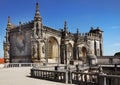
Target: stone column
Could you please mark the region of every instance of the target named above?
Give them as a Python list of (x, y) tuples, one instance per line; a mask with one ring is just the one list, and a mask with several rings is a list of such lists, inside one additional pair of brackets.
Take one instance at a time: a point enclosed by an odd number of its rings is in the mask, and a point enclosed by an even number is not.
[(46, 60), (45, 55), (45, 45), (44, 40), (41, 40), (40, 43), (40, 48), (39, 46), (40, 50), (39, 48), (40, 56), (39, 54), (40, 58), (40, 62), (41, 62), (45, 64), (46, 62), (45, 58)]
[(65, 62), (65, 46), (66, 45), (62, 44), (60, 46), (60, 51), (61, 63), (64, 64)]
[(120, 85), (119, 83), (119, 79), (118, 81), (119, 78), (114, 78), (114, 80), (113, 85)]
[(99, 74), (98, 81), (99, 85), (107, 85), (106, 83), (106, 79), (105, 75), (107, 74)]
[(67, 69), (68, 70), (70, 59), (68, 48), (69, 39), (68, 41), (67, 39), (65, 42), (65, 62)]
[(10, 44), (6, 42), (4, 42), (4, 55), (5, 63), (9, 63), (10, 61), (10, 57), (9, 53), (10, 49)]
[(35, 64), (36, 63), (38, 62), (38, 46), (37, 42), (33, 42), (32, 51), (32, 60)]
[(106, 82), (106, 76), (104, 75), (107, 75), (102, 72), (103, 71), (101, 66), (99, 67), (99, 71), (98, 82), (99, 84), (97, 85), (107, 85)]
[(70, 61), (70, 56), (67, 54), (69, 53), (68, 50), (68, 46), (69, 40), (66, 39), (65, 42), (65, 59), (66, 71), (66, 84), (69, 83), (69, 79), (70, 75), (69, 77), (70, 71), (69, 63)]

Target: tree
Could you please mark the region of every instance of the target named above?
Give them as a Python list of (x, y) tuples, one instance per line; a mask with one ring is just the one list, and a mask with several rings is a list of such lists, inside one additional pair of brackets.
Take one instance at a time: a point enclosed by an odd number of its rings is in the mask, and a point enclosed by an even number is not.
[(117, 52), (113, 55), (116, 56), (120, 56), (120, 52)]

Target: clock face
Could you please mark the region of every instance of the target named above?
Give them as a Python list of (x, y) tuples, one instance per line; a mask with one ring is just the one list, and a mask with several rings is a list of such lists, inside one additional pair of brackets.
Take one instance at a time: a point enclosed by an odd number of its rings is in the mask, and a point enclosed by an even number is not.
[(18, 34), (16, 38), (16, 46), (20, 52), (24, 51), (25, 47), (25, 38), (23, 34)]

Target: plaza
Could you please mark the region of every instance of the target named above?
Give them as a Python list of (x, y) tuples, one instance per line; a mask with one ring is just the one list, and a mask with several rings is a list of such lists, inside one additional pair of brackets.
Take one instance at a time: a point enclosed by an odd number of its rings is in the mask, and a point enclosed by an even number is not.
[[(67, 84), (55, 82), (43, 80), (41, 79), (35, 79), (30, 77), (30, 71), (31, 67), (26, 67), (18, 68), (20, 67), (12, 68), (2, 68), (2, 65), (0, 68), (0, 85), (9, 85), (7, 84), (12, 85), (67, 85)], [(74, 84), (69, 84), (72, 85)]]

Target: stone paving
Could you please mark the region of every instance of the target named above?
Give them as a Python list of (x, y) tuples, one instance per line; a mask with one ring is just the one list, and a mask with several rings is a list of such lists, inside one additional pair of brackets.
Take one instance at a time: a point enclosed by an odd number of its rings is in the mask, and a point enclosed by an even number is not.
[[(30, 67), (23, 67), (19, 68), (0, 68), (0, 85), (68, 85), (68, 84), (67, 84), (56, 82), (44, 80), (31, 78), (29, 77), (30, 75)], [(74, 84), (70, 84), (69, 85), (73, 85)]]

